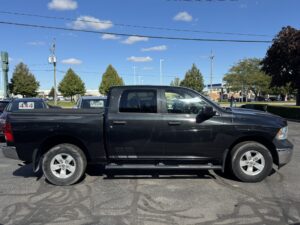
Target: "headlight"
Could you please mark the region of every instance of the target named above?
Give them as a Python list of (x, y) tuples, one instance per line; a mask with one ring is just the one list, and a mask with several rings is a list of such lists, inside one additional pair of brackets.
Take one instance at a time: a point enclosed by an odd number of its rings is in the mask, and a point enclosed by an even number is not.
[(278, 131), (278, 132), (276, 136), (276, 137), (278, 140), (282, 140), (287, 139), (288, 133), (288, 127), (287, 126), (282, 128)]

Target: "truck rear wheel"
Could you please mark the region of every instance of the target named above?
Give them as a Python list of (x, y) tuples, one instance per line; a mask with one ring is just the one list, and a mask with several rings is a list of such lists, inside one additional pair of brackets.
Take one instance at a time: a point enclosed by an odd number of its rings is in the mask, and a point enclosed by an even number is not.
[(271, 153), (265, 146), (259, 143), (251, 141), (246, 142), (242, 142), (235, 146), (231, 152), (231, 168), (234, 175), (240, 180), (244, 182), (257, 182), (261, 181), (267, 177), (270, 173), (272, 169), (273, 165), (273, 161)]
[(43, 158), (42, 165), (43, 171), (45, 176), (49, 182), (56, 185), (63, 186), (70, 185), (76, 183), (84, 175), (86, 167), (87, 161), (86, 163), (86, 158), (84, 154), (80, 148), (74, 145), (70, 144), (60, 144), (53, 147), (45, 154)]

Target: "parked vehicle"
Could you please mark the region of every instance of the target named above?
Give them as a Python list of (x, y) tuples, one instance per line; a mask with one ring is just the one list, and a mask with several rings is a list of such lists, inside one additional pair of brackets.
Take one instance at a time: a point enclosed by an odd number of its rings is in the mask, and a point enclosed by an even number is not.
[(0, 116), (2, 114), (6, 107), (10, 102), (12, 100), (7, 99), (7, 101), (5, 98), (4, 100), (0, 100)]
[(45, 108), (49, 108), (48, 106), (43, 99), (39, 98), (22, 98), (18, 99), (14, 99), (8, 100), (4, 103), (6, 104), (5, 108), (2, 112), (0, 116), (0, 142), (5, 142), (3, 131), (8, 112), (15, 112), (21, 110), (31, 110)]
[(84, 96), (80, 97), (77, 103), (75, 108), (82, 109), (93, 109), (104, 108), (106, 104), (107, 98), (106, 96), (99, 97), (97, 96)]
[(67, 185), (74, 184), (84, 175), (87, 163), (103, 164), (106, 169), (114, 170), (125, 169), (196, 169), (231, 170), (238, 179), (245, 182), (257, 182), (262, 180), (270, 174), (274, 163), (280, 168), (291, 160), (293, 146), (287, 139), (288, 129), (286, 120), (280, 117), (268, 113), (252, 110), (233, 108), (224, 109), (193, 90), (181, 87), (155, 86), (121, 86), (111, 88), (109, 92), (107, 106), (104, 110), (70, 109), (20, 111), (9, 113), (5, 125), (5, 135), (8, 145), (3, 149), (5, 156), (33, 162), (33, 170), (38, 172), (40, 164), (46, 178), (52, 183), (58, 185)]

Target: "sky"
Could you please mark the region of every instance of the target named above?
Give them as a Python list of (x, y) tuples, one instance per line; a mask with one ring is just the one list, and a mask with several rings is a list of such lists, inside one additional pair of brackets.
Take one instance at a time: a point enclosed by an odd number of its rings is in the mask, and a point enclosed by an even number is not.
[[(126, 84), (160, 84), (160, 60), (162, 60), (162, 83), (167, 86), (176, 76), (182, 79), (189, 68), (195, 63), (202, 73), (206, 84), (210, 83), (210, 61), (209, 56), (212, 50), (214, 56), (213, 69), (213, 83), (221, 83), (223, 77), (233, 65), (242, 59), (254, 57), (263, 58), (271, 43), (206, 42), (142, 38), (134, 35), (179, 37), (201, 39), (221, 39), (256, 40), (271, 41), (282, 27), (289, 25), (299, 29), (300, 15), (300, 0), (294, 0), (25, 0), (1, 0), (0, 13), (0, 21), (50, 26), (68, 28), (78, 30), (82, 29), (100, 32), (131, 34), (130, 37), (106, 34), (34, 28), (1, 24), (0, 50), (9, 52), (10, 62), (9, 80), (17, 63), (24, 62), (39, 81), (41, 90), (50, 89), (53, 85), (53, 65), (48, 63), (51, 44), (55, 38), (56, 46), (57, 68), (57, 78), (58, 82), (62, 79), (68, 68), (72, 68), (84, 81), (87, 89), (98, 89), (102, 75), (109, 64), (113, 65)], [(3, 12), (21, 13), (63, 18), (69, 19), (49, 19), (38, 17), (14, 15)], [(151, 29), (143, 27), (159, 27), (165, 29)], [(134, 66), (137, 75), (134, 80)]]

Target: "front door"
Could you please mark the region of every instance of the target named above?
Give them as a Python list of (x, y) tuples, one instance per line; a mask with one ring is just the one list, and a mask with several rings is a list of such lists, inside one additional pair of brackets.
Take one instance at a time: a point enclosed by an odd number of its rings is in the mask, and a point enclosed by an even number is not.
[(162, 109), (164, 112), (164, 124), (162, 132), (162, 137), (165, 141), (165, 146), (164, 150), (166, 159), (172, 159), (210, 161), (217, 159), (222, 156), (222, 147), (218, 143), (220, 136), (217, 135), (221, 133), (222, 125), (222, 121), (218, 115), (203, 121), (196, 121), (197, 115), (204, 105), (209, 105), (208, 101), (204, 100), (201, 95), (186, 89), (170, 88), (166, 88), (163, 94), (164, 101)]

